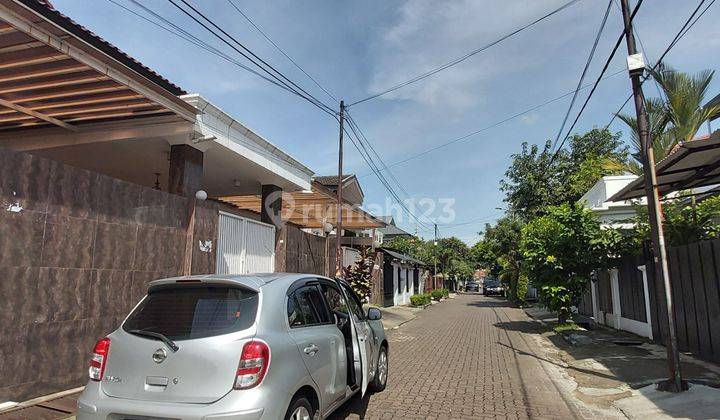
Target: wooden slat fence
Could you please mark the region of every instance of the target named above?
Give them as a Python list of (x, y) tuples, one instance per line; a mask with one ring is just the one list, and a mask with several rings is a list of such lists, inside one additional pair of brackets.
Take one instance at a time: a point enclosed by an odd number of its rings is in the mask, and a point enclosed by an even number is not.
[[(712, 240), (668, 248), (668, 259), (679, 348), (709, 360), (720, 361), (720, 240)], [(651, 306), (651, 316), (653, 323), (653, 335), (659, 341), (664, 343), (668, 334), (664, 287), (661, 282), (656, 282), (653, 271), (648, 263), (648, 282)]]

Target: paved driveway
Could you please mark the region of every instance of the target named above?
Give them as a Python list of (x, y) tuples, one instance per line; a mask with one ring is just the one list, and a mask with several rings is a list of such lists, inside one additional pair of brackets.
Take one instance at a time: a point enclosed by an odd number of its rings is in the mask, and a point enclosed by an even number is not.
[(572, 418), (577, 416), (543, 368), (530, 335), (539, 331), (537, 325), (527, 317), (522, 310), (509, 307), (503, 299), (474, 295), (460, 295), (455, 298), (429, 308), (419, 314), (418, 318), (389, 333), (390, 349), (390, 377), (385, 391), (361, 400), (357, 398), (351, 401), (336, 414), (333, 419), (358, 418)]

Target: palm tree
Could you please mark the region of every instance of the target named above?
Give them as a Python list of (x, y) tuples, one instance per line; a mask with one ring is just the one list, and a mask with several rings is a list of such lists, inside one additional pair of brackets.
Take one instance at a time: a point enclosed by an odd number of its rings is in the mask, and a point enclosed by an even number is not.
[[(666, 113), (664, 101), (659, 98), (651, 98), (645, 100), (645, 106), (648, 117), (649, 126), (656, 162), (666, 157), (674, 145), (672, 140), (666, 131), (669, 120)], [(642, 175), (642, 167), (643, 153), (639, 135), (636, 117), (628, 114), (621, 114), (617, 117), (631, 128), (632, 157), (636, 160), (628, 161), (622, 169), (637, 175)]]
[(709, 104), (703, 105), (708, 88), (714, 76), (714, 71), (705, 70), (693, 75), (677, 71), (661, 63), (654, 69), (649, 70), (651, 75), (661, 87), (666, 97), (665, 106), (665, 113), (672, 127), (670, 128), (671, 136), (676, 144), (681, 141), (692, 141), (702, 124), (706, 121), (720, 115), (720, 104), (713, 102)]
[[(693, 75), (677, 71), (661, 63), (653, 69), (649, 70), (650, 74), (660, 86), (663, 91), (665, 98), (654, 98), (646, 99), (646, 108), (648, 116), (650, 131), (656, 163), (666, 157), (679, 142), (691, 141), (705, 121), (720, 115), (720, 101), (712, 101), (708, 104), (703, 105), (708, 87), (714, 76), (714, 71), (705, 70)], [(639, 138), (636, 117), (628, 115), (617, 115), (620, 119), (632, 129), (631, 140), (634, 151), (633, 156), (637, 162), (628, 162), (622, 169), (638, 175), (642, 174), (642, 150)]]

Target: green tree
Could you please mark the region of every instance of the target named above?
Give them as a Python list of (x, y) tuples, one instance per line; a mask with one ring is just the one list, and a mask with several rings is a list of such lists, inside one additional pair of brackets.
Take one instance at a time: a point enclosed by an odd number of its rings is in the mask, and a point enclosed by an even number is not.
[(707, 70), (691, 75), (683, 72), (679, 72), (668, 66), (661, 64), (654, 69), (650, 69), (650, 74), (661, 87), (666, 98), (665, 105), (665, 112), (671, 125), (670, 130), (675, 143), (682, 141), (689, 141), (693, 140), (701, 126), (707, 120), (720, 115), (720, 104), (715, 101), (706, 106), (705, 97), (709, 86), (714, 76), (714, 71)]
[(434, 263), (431, 251), (431, 244), (415, 236), (400, 236), (391, 239), (383, 246), (397, 251), (429, 264)]
[(600, 224), (593, 213), (576, 203), (549, 207), (547, 214), (531, 221), (523, 228), (520, 246), (525, 265), (534, 284), (538, 288), (540, 297), (550, 310), (557, 312), (561, 324), (571, 316), (571, 308), (578, 305), (594, 270), (601, 269), (608, 266), (615, 251), (616, 244), (620, 239), (616, 231), (600, 229)]
[[(695, 203), (693, 197), (682, 196), (677, 199), (664, 202), (662, 206), (664, 218), (663, 222), (664, 232), (668, 244), (676, 246), (706, 240), (720, 238), (720, 196), (710, 197)], [(650, 231), (647, 205), (635, 205), (637, 215), (630, 221), (636, 225), (631, 234), (627, 248), (637, 252), (642, 249), (642, 244), (650, 239)]]
[(457, 275), (457, 270), (456, 269), (460, 261), (469, 261), (470, 257), (469, 247), (462, 241), (455, 237), (450, 237), (448, 238), (442, 238), (438, 239), (436, 249), (433, 251), (436, 253), (438, 260), (438, 271), (448, 275)]
[(537, 145), (522, 144), (521, 152), (511, 156), (512, 162), (500, 184), (500, 188), (506, 195), (505, 199), (514, 215), (526, 221), (543, 214), (546, 207), (577, 201), (600, 177), (623, 172), (620, 168), (627, 160), (627, 149), (623, 144), (619, 134), (614, 134), (605, 129), (593, 129), (581, 135), (574, 135), (569, 138), (569, 146), (557, 152), (553, 160), (552, 142), (548, 141), (541, 150)]
[[(650, 74), (662, 89), (664, 98), (650, 98), (646, 100), (646, 107), (656, 163), (666, 157), (679, 142), (693, 140), (704, 122), (720, 115), (720, 102), (716, 99), (706, 105), (705, 100), (708, 88), (714, 77), (714, 71), (707, 70), (691, 75), (683, 72), (679, 72), (668, 66), (661, 64), (654, 69), (650, 69)], [(631, 129), (631, 141), (635, 162), (629, 162), (623, 169), (638, 175), (642, 174), (642, 150), (639, 139), (636, 118), (630, 114), (617, 116)]]
[(513, 300), (523, 301), (527, 290), (528, 279), (524, 269), (518, 246), (520, 242), (522, 228), (524, 224), (522, 220), (513, 216), (506, 216), (496, 221), (495, 225), (486, 224), (483, 239), (473, 246), (471, 253), (478, 266), (485, 268), (491, 277), (497, 277), (508, 286), (508, 297)]

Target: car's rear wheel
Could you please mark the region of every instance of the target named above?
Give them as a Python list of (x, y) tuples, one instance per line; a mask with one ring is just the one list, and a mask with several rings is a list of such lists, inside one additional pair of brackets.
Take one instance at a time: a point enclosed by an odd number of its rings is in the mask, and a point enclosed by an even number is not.
[(379, 392), (385, 389), (388, 376), (389, 367), (387, 353), (387, 349), (384, 345), (380, 350), (376, 367), (376, 371), (373, 380), (370, 384), (371, 390), (374, 392)]
[(303, 396), (297, 396), (292, 400), (289, 408), (285, 416), (285, 420), (311, 420), (315, 418), (315, 411), (308, 399)]

